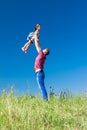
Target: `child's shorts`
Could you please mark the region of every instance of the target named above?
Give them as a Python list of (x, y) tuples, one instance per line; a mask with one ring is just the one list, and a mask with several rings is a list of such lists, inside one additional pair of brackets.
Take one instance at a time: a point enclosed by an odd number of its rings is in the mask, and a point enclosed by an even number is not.
[(33, 34), (35, 33), (32, 32), (28, 34), (30, 35), (27, 36), (27, 41), (29, 41), (33, 43), (34, 42), (34, 38)]
[(31, 37), (27, 37), (27, 43), (29, 41), (33, 43), (34, 41), (34, 37), (32, 35)]

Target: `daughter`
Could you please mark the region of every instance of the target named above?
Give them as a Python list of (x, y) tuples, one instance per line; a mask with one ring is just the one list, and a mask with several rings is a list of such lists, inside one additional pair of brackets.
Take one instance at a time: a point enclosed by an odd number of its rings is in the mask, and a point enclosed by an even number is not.
[(27, 39), (27, 41), (23, 47), (21, 48), (23, 52), (27, 53), (29, 47), (33, 42), (34, 44), (34, 35), (38, 36), (37, 37), (38, 40), (39, 38), (39, 32), (40, 28), (41, 28), (39, 24), (36, 24), (36, 26), (34, 28), (35, 31), (28, 34)]

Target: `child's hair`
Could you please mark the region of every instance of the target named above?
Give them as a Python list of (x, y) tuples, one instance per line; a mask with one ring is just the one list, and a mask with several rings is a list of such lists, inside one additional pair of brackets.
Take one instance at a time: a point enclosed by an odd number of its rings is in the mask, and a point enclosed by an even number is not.
[(35, 25), (34, 30), (37, 30), (37, 27), (41, 25), (40, 24), (36, 24), (36, 27)]

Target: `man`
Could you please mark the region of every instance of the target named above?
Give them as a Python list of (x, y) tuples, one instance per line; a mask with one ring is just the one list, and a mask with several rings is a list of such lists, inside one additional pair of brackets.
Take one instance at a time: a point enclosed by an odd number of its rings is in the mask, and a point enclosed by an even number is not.
[(35, 37), (35, 43), (36, 49), (38, 53), (38, 55), (35, 60), (34, 68), (36, 75), (37, 82), (42, 94), (43, 100), (48, 100), (48, 97), (46, 89), (44, 83), (44, 77), (45, 79), (44, 70), (44, 65), (46, 58), (46, 57), (49, 53), (49, 50), (47, 48), (43, 50), (41, 50), (39, 43), (39, 41), (36, 35)]

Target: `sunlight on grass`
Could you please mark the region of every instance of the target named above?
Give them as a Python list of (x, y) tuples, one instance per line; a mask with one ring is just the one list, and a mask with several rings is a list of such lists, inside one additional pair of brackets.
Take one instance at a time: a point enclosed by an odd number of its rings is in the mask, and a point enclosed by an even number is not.
[(19, 96), (15, 96), (15, 95), (12, 90), (9, 92), (7, 94), (5, 90), (1, 93), (0, 98), (0, 130), (87, 130), (87, 99), (85, 96), (71, 97), (65, 99), (61, 98), (59, 98), (51, 97), (48, 102), (44, 101), (40, 98), (31, 98), (31, 97), (27, 95)]

